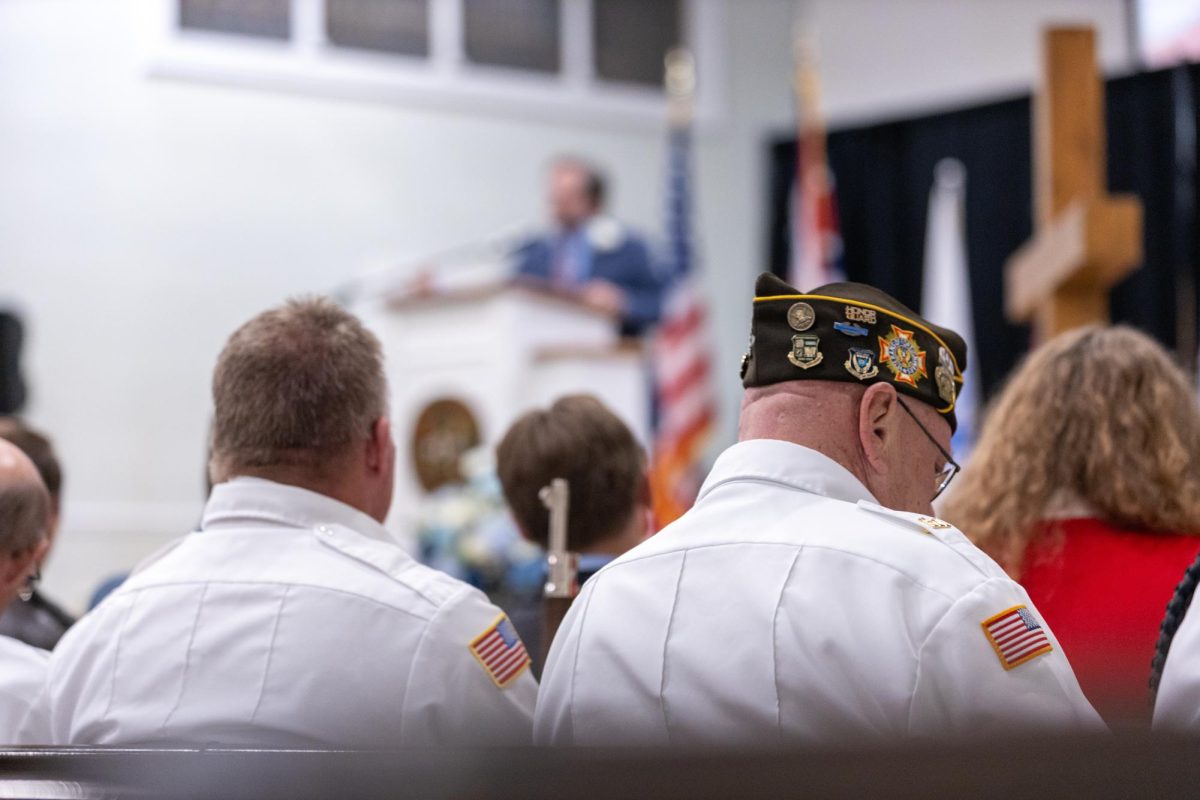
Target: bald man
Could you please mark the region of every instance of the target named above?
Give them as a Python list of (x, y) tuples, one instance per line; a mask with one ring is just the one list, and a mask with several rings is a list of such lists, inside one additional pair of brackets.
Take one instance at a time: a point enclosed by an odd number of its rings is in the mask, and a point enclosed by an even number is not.
[[(49, 494), (34, 464), (18, 447), (0, 439), (0, 612), (22, 593), (31, 590), (38, 563), (49, 545), (46, 537), (51, 507)], [(16, 730), (45, 680), (48, 653), (6, 636), (0, 636), (0, 743), (14, 743)]]

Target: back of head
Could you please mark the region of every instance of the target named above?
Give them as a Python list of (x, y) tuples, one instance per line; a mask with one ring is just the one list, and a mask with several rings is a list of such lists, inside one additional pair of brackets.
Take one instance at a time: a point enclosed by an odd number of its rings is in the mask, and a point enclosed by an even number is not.
[(746, 389), (799, 381), (848, 384), (859, 387), (880, 383), (891, 385), (900, 393), (936, 409), (954, 431), (956, 426), (955, 405), (967, 363), (966, 343), (956, 332), (929, 322), (880, 289), (864, 284), (848, 282), (827, 284), (804, 294), (770, 273), (762, 273), (756, 282), (749, 347), (742, 361), (741, 378)]
[(2, 417), (0, 421), (0, 438), (17, 446), (33, 463), (41, 477), (51, 497), (53, 504), (57, 506), (61, 498), (62, 476), (61, 467), (52, 444), (46, 436), (30, 427), (21, 419), (14, 417)]
[(545, 548), (549, 534), (548, 514), (537, 493), (555, 478), (567, 479), (570, 490), (568, 528), (570, 549), (585, 552), (598, 552), (608, 540), (621, 535), (645, 500), (644, 453), (626, 425), (594, 397), (578, 395), (561, 398), (548, 409), (531, 411), (515, 422), (497, 447), (498, 469), (503, 491), (518, 524), (529, 537)]
[(981, 439), (961, 480), (947, 500), (942, 513), (1013, 572), (1018, 571), (1025, 547), (1038, 530), (1038, 524), (1065, 506), (1081, 507), (1113, 525), (1135, 529), (1200, 533), (1200, 416), (1191, 384), (1163, 348), (1147, 336), (1127, 327), (1089, 327), (1063, 334), (1034, 351), (1016, 371), (988, 413)]
[[(0, 563), (34, 553), (43, 542), (50, 516), (50, 502), (48, 493), (33, 463), (14, 444), (4, 441), (0, 443)], [(7, 602), (8, 597), (0, 597), (0, 606)], [(7, 570), (0, 569), (0, 575)]]
[(956, 425), (955, 408), (967, 361), (966, 342), (955, 332), (927, 321), (879, 288), (857, 283), (832, 283), (803, 293), (768, 272), (758, 277), (752, 311), (750, 344), (742, 362), (741, 375), (745, 391), (739, 422), (739, 439), (780, 439), (820, 452), (853, 474), (880, 504), (902, 510), (932, 513), (932, 501), (954, 473), (948, 447)]
[(214, 417), (210, 471), (215, 484), (240, 474), (255, 474), (281, 468), (323, 479), (337, 457), (356, 441), (370, 437), (373, 423), (387, 412), (387, 390), (380, 343), (355, 316), (326, 298), (293, 299), (248, 321), (232, 335), (219, 357), (213, 380)]

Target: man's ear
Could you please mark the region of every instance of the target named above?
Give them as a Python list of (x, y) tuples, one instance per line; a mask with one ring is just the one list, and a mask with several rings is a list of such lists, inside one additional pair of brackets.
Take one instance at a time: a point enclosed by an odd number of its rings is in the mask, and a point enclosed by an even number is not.
[(642, 471), (641, 485), (639, 493), (639, 500), (643, 516), (644, 538), (648, 538), (656, 533), (658, 526), (658, 521), (654, 511), (652, 490), (649, 471)]
[(391, 434), (390, 421), (386, 416), (382, 416), (373, 423), (366, 450), (367, 465), (373, 471), (386, 471), (395, 458), (394, 445)]
[(895, 388), (886, 383), (875, 383), (867, 388), (860, 402), (859, 417), (859, 439), (866, 461), (873, 470), (881, 474), (887, 472), (887, 461), (884, 457), (885, 450), (890, 443), (892, 428), (898, 408), (898, 400)]
[(652, 498), (649, 472), (647, 468), (642, 471), (640, 478), (640, 484), (638, 490), (638, 502), (647, 507), (652, 507)]
[(20, 553), (10, 555), (5, 559), (0, 560), (0, 603), (5, 599), (15, 597), (24, 584), (26, 580), (36, 569), (36, 565), (44, 556), (49, 546), (49, 541), (43, 537), (37, 545)]

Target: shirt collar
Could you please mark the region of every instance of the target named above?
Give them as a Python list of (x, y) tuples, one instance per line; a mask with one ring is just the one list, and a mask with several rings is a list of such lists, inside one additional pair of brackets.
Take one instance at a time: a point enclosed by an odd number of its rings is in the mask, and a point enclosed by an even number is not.
[(781, 440), (755, 439), (737, 443), (723, 452), (718, 458), (700, 490), (698, 501), (723, 483), (748, 480), (769, 482), (843, 501), (853, 503), (863, 500), (877, 502), (867, 488), (847, 469), (829, 457), (813, 449)]
[(368, 515), (342, 502), (313, 491), (264, 479), (249, 477), (237, 477), (215, 486), (205, 507), (200, 530), (209, 530), (252, 527), (276, 527), (309, 528), (324, 524), (338, 524), (373, 539), (394, 543), (394, 539), (385, 528)]

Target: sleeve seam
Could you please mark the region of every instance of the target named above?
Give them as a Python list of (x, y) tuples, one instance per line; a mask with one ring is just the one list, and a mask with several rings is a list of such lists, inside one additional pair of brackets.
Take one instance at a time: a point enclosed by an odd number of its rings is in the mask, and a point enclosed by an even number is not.
[(401, 746), (405, 746), (409, 738), (409, 726), (408, 701), (410, 697), (413, 681), (417, 679), (418, 666), (424, 654), (426, 643), (430, 638), (431, 631), (445, 612), (452, 607), (457, 605), (462, 599), (473, 591), (472, 587), (464, 586), (449, 597), (446, 602), (440, 605), (428, 620), (413, 653), (409, 674), (404, 687), (404, 692), (400, 710), (401, 728)]
[(916, 700), (917, 690), (921, 683), (924, 650), (954, 610), (986, 586), (1002, 580), (994, 577), (985, 579), (953, 601), (949, 605), (930, 629), (923, 639), (920, 646), (915, 654), (916, 666), (913, 685), (909, 695), (909, 703), (906, 718), (906, 726), (907, 732), (912, 733), (912, 715)]
[(568, 712), (572, 737), (573, 739), (576, 726), (575, 721), (575, 691), (583, 631), (590, 603), (603, 575), (596, 575), (588, 582), (591, 586), (581, 612), (575, 644), (575, 650), (571, 665), (570, 682), (568, 697)]

